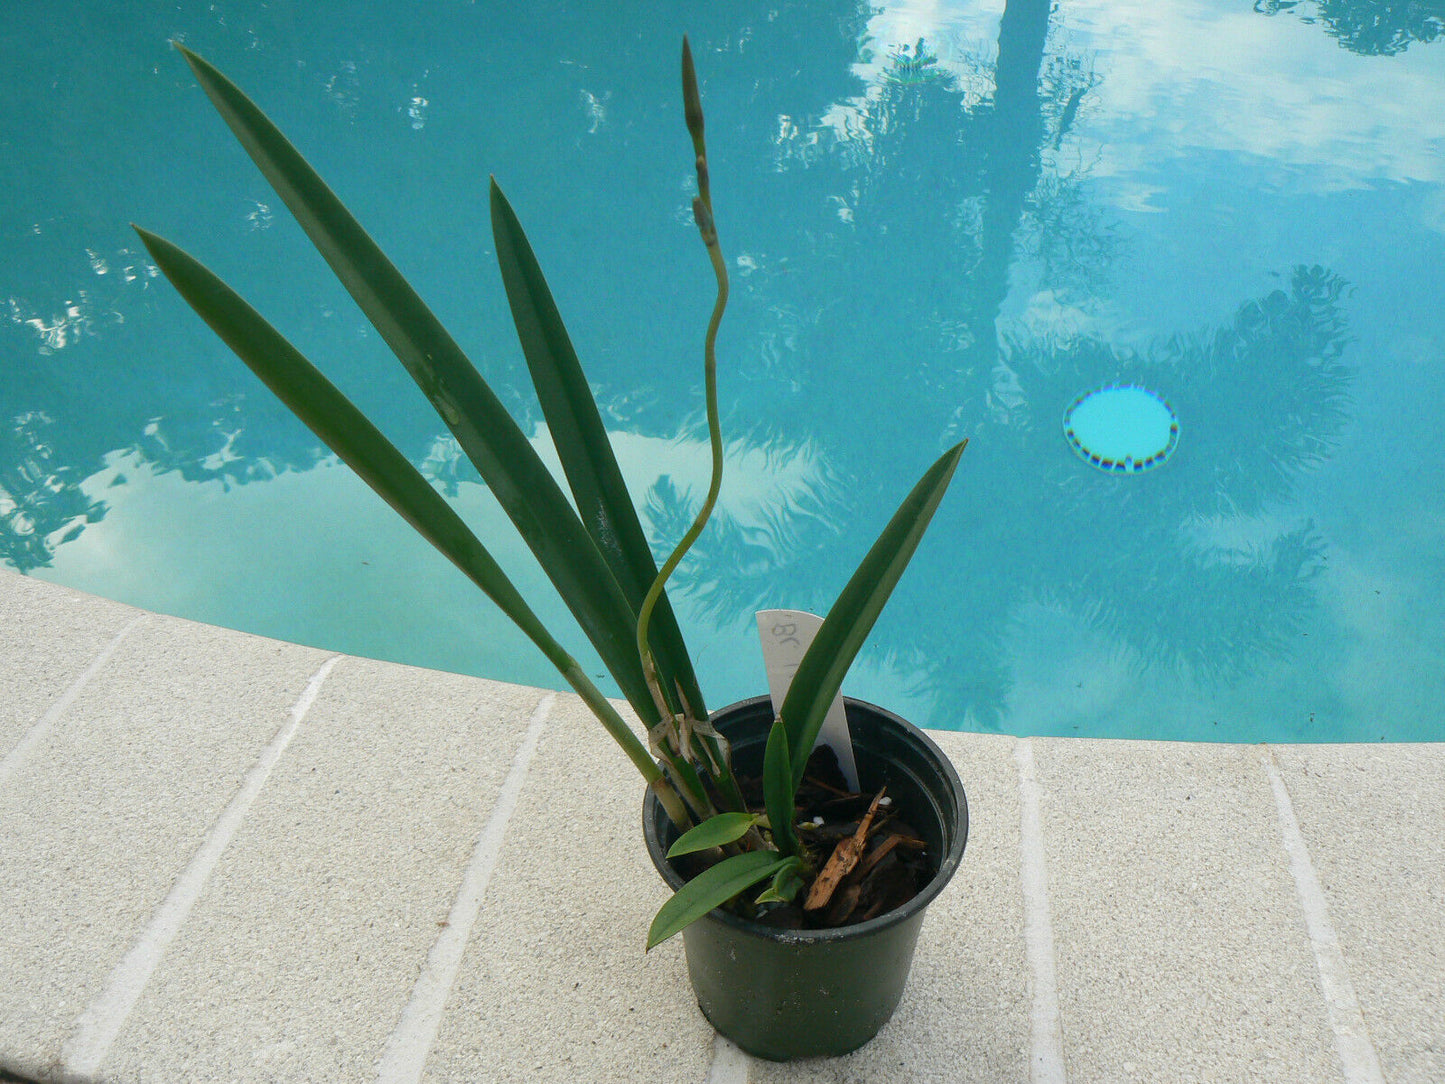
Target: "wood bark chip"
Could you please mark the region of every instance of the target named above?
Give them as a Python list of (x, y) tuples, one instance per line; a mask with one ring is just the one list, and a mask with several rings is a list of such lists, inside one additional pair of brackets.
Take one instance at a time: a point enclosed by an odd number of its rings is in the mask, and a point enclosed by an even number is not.
[(885, 786), (873, 799), (866, 814), (854, 834), (839, 841), (828, 861), (811, 886), (804, 904), (804, 910), (815, 911), (828, 906), (840, 882), (853, 870), (862, 855), (870, 826), (886, 791)]
[(866, 876), (876, 865), (902, 841), (902, 837), (895, 835), (891, 835), (878, 845), (858, 867), (858, 874), (859, 878)]
[(848, 883), (836, 892), (827, 912), (827, 921), (830, 926), (836, 926), (845, 924), (858, 905), (862, 892), (862, 886), (857, 883)]

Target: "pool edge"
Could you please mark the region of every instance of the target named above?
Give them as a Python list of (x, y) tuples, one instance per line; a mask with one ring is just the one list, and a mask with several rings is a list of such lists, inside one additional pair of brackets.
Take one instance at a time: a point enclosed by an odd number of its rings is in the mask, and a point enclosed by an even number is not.
[[(557, 796), (571, 762), (600, 745), (574, 696), (349, 657), (153, 614), (0, 570), (9, 712), (0, 716), (0, 886), (0, 965), (24, 980), (0, 998), (0, 1068), (44, 1079), (158, 1080), (185, 1077), (377, 1079), (386, 1064), (412, 1079), (495, 1079), (525, 1062), (530, 1079), (633, 1080), (638, 1067), (669, 1080), (776, 1079), (775, 1070), (742, 1064), (716, 1045), (687, 996), (680, 954), (667, 947), (643, 955), (640, 935), (660, 896), (634, 827), (641, 792), (620, 760), (597, 794)], [(933, 907), (898, 1019), (847, 1064), (864, 1078), (956, 1079), (960, 1065), (987, 1079), (1175, 1079), (1445, 1079), (1445, 914), (1445, 744), (1240, 746), (1119, 739), (1027, 738), (930, 731), (960, 770), (974, 823), (960, 876)], [(450, 718), (466, 736), (461, 763), (427, 725)], [(595, 814), (603, 826), (582, 844), (550, 827)], [(822, 1065), (801, 1070), (800, 1079), (833, 1079)]]

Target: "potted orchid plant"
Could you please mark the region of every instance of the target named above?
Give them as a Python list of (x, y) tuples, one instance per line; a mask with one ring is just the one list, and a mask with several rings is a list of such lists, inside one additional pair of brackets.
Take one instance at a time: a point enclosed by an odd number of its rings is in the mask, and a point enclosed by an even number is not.
[(402, 275), (285, 136), (244, 93), (199, 55), (176, 45), (217, 110), (470, 458), (577, 619), (644, 730), (641, 737), (536, 615), (477, 536), (407, 458), (313, 364), (217, 276), (175, 244), (136, 227), (156, 264), (195, 311), (314, 433), (515, 622), (584, 701), (644, 779), (644, 837), (660, 873), (675, 889), (647, 931), (647, 950), (682, 931), (695, 992), (710, 1021), (745, 1049), (772, 1059), (845, 1052), (867, 1041), (888, 1020), (901, 994), (923, 910), (959, 863), (967, 833), (967, 807), (956, 774), (925, 734), (884, 710), (849, 700), (846, 708), (858, 778), (845, 781), (817, 738), (846, 673), (913, 554), (956, 469), (964, 445), (945, 450), (912, 487), (825, 617), (779, 704), (762, 697), (710, 714), (665, 589), (670, 576), (706, 524), (721, 490), (723, 457), (717, 398), (716, 334), (727, 302), (728, 278), (713, 212), (702, 108), (691, 52), (683, 39), (682, 96), (698, 174), (693, 214), (716, 279), (716, 302), (702, 343), (712, 470), (702, 511), (659, 569), (570, 340), (524, 229), (495, 179), (490, 186), (492, 228), (504, 289), (571, 500), (479, 372)]

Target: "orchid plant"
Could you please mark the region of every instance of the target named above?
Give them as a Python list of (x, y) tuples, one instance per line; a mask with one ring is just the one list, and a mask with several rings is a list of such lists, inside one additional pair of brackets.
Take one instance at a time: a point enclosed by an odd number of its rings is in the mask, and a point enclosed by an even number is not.
[(700, 94), (687, 38), (682, 53), (684, 114), (695, 152), (698, 189), (692, 211), (716, 278), (716, 298), (704, 339), (705, 394), (712, 463), (708, 494), (693, 524), (659, 570), (590, 390), (541, 268), (517, 217), (494, 178), (490, 185), (491, 220), (498, 262), (517, 333), (575, 507), (472, 362), (383, 252), (278, 128), (246, 95), (207, 61), (176, 44), (216, 109), (467, 454), (570, 609), (647, 733), (645, 743), (536, 615), (481, 541), (419, 471), (341, 391), (243, 299), (196, 259), (157, 234), (135, 227), (157, 265), (193, 309), (315, 435), (476, 585), (525, 633), (584, 701), (639, 772), (681, 834), (672, 853), (707, 852), (718, 858), (663, 905), (648, 933), (649, 950), (710, 910), (764, 885), (744, 906), (792, 899), (819, 874), (819, 861), (794, 831), (794, 797), (830, 703), (916, 548), (954, 473), (964, 445), (946, 450), (913, 487), (832, 606), (779, 707), (766, 747), (763, 780), (765, 810), (747, 809), (725, 739), (710, 726), (707, 706), (664, 586), (704, 527), (721, 490), (723, 458), (718, 406), (716, 340), (728, 295), (728, 277), (714, 218)]

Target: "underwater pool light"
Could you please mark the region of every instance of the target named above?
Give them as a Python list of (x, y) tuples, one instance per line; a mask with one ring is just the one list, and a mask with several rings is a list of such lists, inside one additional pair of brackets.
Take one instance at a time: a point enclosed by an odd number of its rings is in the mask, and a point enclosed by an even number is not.
[(1097, 468), (1112, 473), (1138, 473), (1160, 465), (1172, 454), (1178, 443), (1179, 425), (1174, 412), (1161, 396), (1144, 388), (1132, 385), (1110, 385), (1081, 394), (1068, 407), (1063, 416), (1064, 433), (1072, 448), (1086, 461)]

